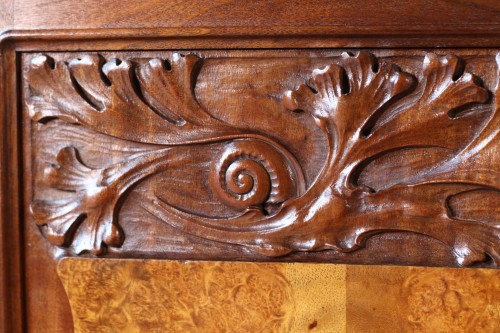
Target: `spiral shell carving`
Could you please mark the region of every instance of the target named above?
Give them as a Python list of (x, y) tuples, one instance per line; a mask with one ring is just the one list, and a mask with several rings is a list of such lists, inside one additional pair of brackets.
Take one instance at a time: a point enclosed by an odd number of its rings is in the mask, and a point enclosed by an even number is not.
[(210, 172), (210, 184), (214, 193), (223, 203), (232, 208), (243, 211), (251, 207), (263, 209), (267, 211), (285, 201), (303, 193), (304, 189), (302, 171), (291, 154), (271, 144), (258, 139), (244, 139), (233, 141), (225, 146), (217, 155), (212, 164)]

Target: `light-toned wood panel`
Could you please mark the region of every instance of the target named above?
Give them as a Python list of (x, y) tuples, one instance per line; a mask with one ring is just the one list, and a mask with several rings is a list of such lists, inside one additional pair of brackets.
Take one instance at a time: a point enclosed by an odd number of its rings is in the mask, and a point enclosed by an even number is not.
[(0, 32), (1, 32), (10, 28), (13, 23), (14, 18), (13, 14), (14, 2), (13, 0), (4, 0), (0, 1)]
[(345, 266), (337, 266), (297, 264), (268, 264), (225, 262), (188, 262), (149, 260), (145, 261), (138, 260), (66, 259), (59, 264), (59, 274), (68, 293), (72, 309), (76, 333), (117, 332), (303, 332), (313, 327), (316, 332), (345, 332)]
[(383, 332), (387, 333), (412, 332), (460, 333), (465, 332), (497, 332), (500, 328), (500, 271), (483, 269), (462, 269), (419, 267), (373, 266), (348, 266), (347, 271), (346, 282), (347, 306), (347, 332)]
[(70, 258), (60, 261), (59, 273), (70, 300), (76, 333), (100, 332), (351, 332), (495, 332), (500, 326), (500, 270), (460, 269), (384, 266), (366, 266), (294, 263), (204, 262), (186, 262), (159, 260), (127, 260)]

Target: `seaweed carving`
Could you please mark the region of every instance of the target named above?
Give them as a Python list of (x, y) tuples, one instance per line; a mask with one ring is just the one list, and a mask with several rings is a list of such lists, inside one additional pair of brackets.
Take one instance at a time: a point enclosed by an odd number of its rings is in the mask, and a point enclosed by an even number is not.
[[(144, 208), (170, 225), (190, 234), (215, 241), (242, 245), (269, 256), (279, 256), (298, 251), (317, 251), (329, 249), (350, 252), (362, 247), (371, 235), (391, 231), (405, 231), (429, 236), (445, 243), (452, 249), (459, 265), (489, 260), (496, 266), (500, 258), (500, 223), (467, 219), (456, 215), (449, 203), (453, 198), (483, 190), (500, 192), (499, 168), (474, 170), (466, 162), (498, 144), (500, 86), (493, 99), (495, 105), (487, 123), (466, 143), (448, 139), (446, 132), (462, 131), (477, 114), (471, 106), (486, 103), (490, 96), (473, 75), (462, 71), (457, 57), (427, 54), (423, 62), (423, 78), (418, 80), (389, 62), (381, 62), (365, 51), (354, 56), (344, 53), (337, 63), (313, 71), (309, 85), (303, 85), (283, 95), (283, 106), (290, 111), (307, 113), (323, 133), (328, 147), (327, 157), (316, 179), (307, 189), (300, 165), (288, 150), (270, 137), (228, 124), (212, 116), (201, 107), (194, 95), (194, 87), (201, 60), (192, 55), (182, 56), (176, 54), (167, 62), (155, 59), (143, 64), (114, 60), (105, 63), (97, 56), (86, 56), (66, 64), (41, 56), (33, 58), (28, 78), (31, 95), (27, 100), (28, 109), (33, 120), (44, 123), (54, 118), (81, 125), (91, 130), (123, 140), (150, 145), (151, 149), (132, 154), (122, 161), (100, 169), (87, 166), (74, 148), (66, 147), (57, 155), (57, 164), (48, 167), (44, 180), (53, 188), (74, 193), (66, 202), (34, 200), (31, 207), (36, 222), (44, 228), (48, 239), (57, 245), (73, 246), (77, 252), (89, 250), (99, 254), (106, 246), (119, 246), (123, 238), (116, 217), (119, 199), (134, 185), (154, 173), (189, 160), (189, 146), (218, 142), (226, 145), (215, 155), (211, 166), (209, 183), (216, 197), (224, 204), (240, 212), (237, 216), (226, 218), (210, 218), (175, 208), (159, 197), (141, 202)], [(368, 163), (390, 153), (413, 148), (441, 148), (454, 153), (448, 160), (384, 188), (373, 189), (359, 181), (359, 175)], [(77, 229), (87, 230), (76, 242), (74, 238)], [(496, 61), (500, 69), (500, 55)]]

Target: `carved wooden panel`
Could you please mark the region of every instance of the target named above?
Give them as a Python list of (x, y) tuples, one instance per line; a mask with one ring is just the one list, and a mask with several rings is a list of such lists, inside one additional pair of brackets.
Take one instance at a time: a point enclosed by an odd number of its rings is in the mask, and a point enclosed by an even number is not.
[(69, 298), (75, 324), (75, 333), (114, 332), (320, 332), (328, 333), (343, 332), (361, 333), (368, 332), (472, 332), (495, 333), (500, 325), (500, 295), (500, 270), (381, 266), (335, 265), (326, 264), (221, 262), (186, 262), (155, 260), (128, 260), (67, 258), (58, 263), (58, 272)]
[(327, 261), (367, 263), (415, 263), (433, 265), (470, 265), (497, 266), (500, 259), (500, 237), (499, 88), (500, 54), (493, 50), (449, 50), (434, 53), (422, 50), (302, 51), (222, 51), (63, 53), (25, 54), (23, 58), (23, 99), (26, 179), (27, 217), (60, 254), (179, 258)]

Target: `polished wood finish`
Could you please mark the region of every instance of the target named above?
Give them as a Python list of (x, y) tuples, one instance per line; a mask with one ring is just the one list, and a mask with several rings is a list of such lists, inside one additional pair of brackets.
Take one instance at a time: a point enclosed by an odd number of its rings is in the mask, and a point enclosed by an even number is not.
[[(333, 262), (449, 266), (465, 265), (494, 267), (498, 258), (499, 185), (498, 170), (497, 56), (500, 45), (499, 3), (495, 0), (382, 2), (378, 1), (182, 1), (89, 1), (3, 0), (0, 7), (0, 332), (73, 332), (70, 304), (55, 268), (62, 257), (172, 258), (177, 259)], [(228, 196), (224, 171), (254, 170), (256, 157), (262, 155), (276, 173), (256, 171), (276, 192), (257, 191), (257, 201), (240, 193), (240, 201)], [(61, 224), (61, 211), (49, 210), (57, 198), (65, 200), (76, 194), (81, 195), (67, 215), (72, 218)], [(97, 174), (107, 174), (112, 186), (89, 186)], [(331, 126), (343, 129), (342, 142), (329, 139)], [(250, 161), (238, 160), (238, 167), (222, 162), (243, 153)], [(62, 175), (71, 170), (83, 172), (78, 182)], [(251, 178), (246, 171), (232, 185), (233, 190)], [(375, 138), (387, 140), (379, 148), (388, 153), (377, 156)], [(275, 230), (265, 231), (271, 222), (279, 226), (286, 240)], [(93, 115), (79, 125), (75, 115)], [(328, 193), (325, 203), (313, 193)], [(320, 89), (325, 82), (330, 88), (325, 96)], [(193, 135), (196, 142), (185, 145), (185, 139)], [(347, 155), (333, 148), (340, 142)], [(229, 132), (228, 140), (212, 140)], [(378, 218), (365, 221), (363, 212)], [(303, 222), (311, 217), (311, 229)], [(399, 149), (413, 143), (412, 149)]]
[[(492, 0), (449, 0), (432, 3), (421, 0), (416, 0), (406, 3), (391, 1), (381, 3), (375, 0), (356, 1), (340, 0), (334, 1), (320, 0), (315, 2), (295, 0), (285, 2), (258, 0), (249, 4), (243, 0), (189, 1), (185, 0), (168, 2), (156, 0), (148, 1), (138, 5), (132, 0), (124, 0), (117, 4), (114, 0), (77, 2), (70, 0), (63, 0), (56, 3), (49, 0), (5, 0), (6, 10), (4, 17), (11, 22), (6, 26), (15, 29), (23, 29), (38, 28), (53, 29), (68, 28), (68, 19), (72, 22), (71, 27), (80, 29), (91, 28), (103, 28), (200, 27), (259, 27), (349, 26), (367, 26), (369, 31), (373, 26), (430, 26), (438, 24), (438, 27), (427, 27), (432, 33), (449, 24), (459, 24), (466, 28), (470, 25), (498, 24), (500, 18), (498, 2)], [(404, 12), (404, 15), (393, 15), (395, 11)]]
[[(190, 0), (163, 1), (157, 0), (143, 1), (140, 6), (133, 0), (119, 1), (113, 0), (80, 2), (73, 0), (63, 0), (55, 2), (50, 0), (4, 0), (0, 5), (0, 31), (4, 31), (2, 39), (16, 40), (19, 48), (26, 50), (70, 50), (74, 48), (74, 41), (78, 42), (78, 49), (101, 50), (119, 49), (226, 48), (238, 49), (245, 48), (310, 47), (314, 48), (335, 47), (491, 47), (500, 45), (500, 6), (496, 0), (451, 0), (430, 2), (423, 0), (414, 0), (410, 2), (365, 0), (307, 1), (300, 0), (284, 1), (257, 0), (250, 3), (243, 0), (216, 0), (212, 1)], [(92, 45), (85, 45), (82, 41), (92, 39)], [(187, 37), (195, 37), (195, 43)]]
[[(32, 170), (33, 192), (28, 194), (31, 217), (52, 244), (70, 249), (69, 253), (101, 254), (108, 248), (121, 248), (123, 241), (144, 246), (129, 247), (128, 257), (144, 253), (173, 256), (178, 249), (199, 244), (201, 239), (244, 246), (236, 251), (249, 258), (280, 257), (299, 252), (330, 251), (347, 254), (338, 261), (378, 263), (367, 250), (361, 260), (348, 258), (350, 254), (364, 247), (369, 237), (389, 232), (406, 232), (397, 236), (422, 254), (430, 244), (408, 242), (408, 232), (429, 237), (447, 245), (458, 266), (480, 263), (496, 266), (500, 257), (498, 212), (499, 164), (497, 159), (499, 114), (496, 100), (500, 57), (493, 51), (475, 63), (474, 70), (483, 70), (484, 88), (477, 77), (468, 71), (469, 64), (456, 55), (441, 56), (433, 53), (385, 52), (385, 59), (400, 57), (399, 61), (380, 59), (363, 50), (355, 54), (330, 54), (319, 63), (299, 56), (279, 59), (237, 51), (237, 57), (171, 53), (159, 58), (108, 59), (100, 55), (83, 55), (74, 59), (54, 59), (46, 55), (26, 56), (24, 77), (25, 115), (34, 122), (25, 141), (32, 142)], [(141, 234), (145, 220), (152, 218), (155, 224), (165, 223), (172, 228), (155, 231), (156, 241), (127, 240)], [(400, 252), (376, 241), (371, 246), (385, 248), (386, 256), (407, 264)], [(213, 258), (227, 258), (228, 251), (223, 247), (202, 250), (205, 257), (210, 251)], [(289, 79), (291, 73), (301, 73), (306, 79)], [(266, 67), (256, 79), (252, 68)], [(429, 257), (423, 264), (439, 265)], [(136, 188), (134, 201), (126, 202)], [(218, 79), (216, 88), (211, 86), (212, 78)], [(133, 225), (123, 227), (120, 220)], [(112, 249), (117, 256), (124, 252)], [(185, 234), (196, 236), (187, 240)], [(215, 95), (217, 89), (224, 97)]]
[(347, 332), (490, 332), (496, 332), (500, 326), (500, 317), (497, 310), (500, 301), (499, 284), (500, 279), (499, 270), (433, 268), (425, 267), (357, 266), (347, 266), (346, 283)]
[(58, 269), (70, 301), (75, 322), (75, 332), (175, 332), (259, 332), (305, 332), (316, 321), (317, 332), (331, 326), (330, 332), (345, 332), (345, 268), (341, 266), (335, 267), (315, 267), (315, 274), (310, 275), (312, 266), (218, 262), (185, 262), (150, 260), (143, 261), (129, 260), (92, 260), (68, 259), (61, 262)]
[(16, 85), (17, 71), (16, 57), (12, 45), (3, 45), (0, 54), (0, 137), (0, 275), (0, 332), (22, 332), (24, 328), (23, 314), (24, 310), (22, 294), (23, 290), (22, 281), (22, 259), (23, 253), (22, 242), (21, 191), (20, 182), (22, 169), (20, 168), (19, 125), (20, 114), (14, 111), (18, 109), (18, 102)]
[(224, 262), (186, 262), (151, 260), (79, 259), (71, 258), (59, 262), (58, 271), (69, 298), (77, 333), (106, 332), (281, 332), (459, 332), (495, 332), (500, 324), (500, 317), (496, 309), (500, 306), (500, 271), (483, 269), (452, 269), (386, 266), (353, 266), (349, 265)]

